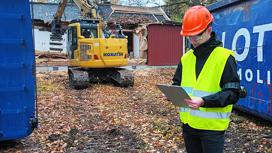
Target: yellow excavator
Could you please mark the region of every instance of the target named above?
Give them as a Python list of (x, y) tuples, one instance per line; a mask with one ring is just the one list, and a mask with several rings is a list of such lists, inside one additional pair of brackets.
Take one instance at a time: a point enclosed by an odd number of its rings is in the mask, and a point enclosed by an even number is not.
[[(105, 25), (102, 18), (99, 17), (97, 9), (93, 2), (88, 1), (84, 0), (73, 0), (76, 4), (89, 19), (76, 19), (71, 21), (68, 27), (68, 37), (67, 52), (69, 56), (69, 65), (68, 70), (70, 86), (75, 89), (83, 89), (89, 87), (90, 82), (113, 81), (117, 83), (121, 86), (134, 86), (134, 77), (130, 70), (121, 67), (127, 66), (128, 64), (127, 38), (122, 32), (122, 28), (120, 24), (116, 24), (114, 32), (110, 32), (105, 29)], [(62, 0), (58, 7), (64, 8), (62, 9), (58, 8), (57, 15), (53, 16), (56, 17), (61, 16), (66, 6), (67, 0)], [(52, 34), (52, 38), (60, 33), (61, 34), (62, 30), (54, 30), (58, 32)], [(54, 31), (52, 28), (52, 32)]]

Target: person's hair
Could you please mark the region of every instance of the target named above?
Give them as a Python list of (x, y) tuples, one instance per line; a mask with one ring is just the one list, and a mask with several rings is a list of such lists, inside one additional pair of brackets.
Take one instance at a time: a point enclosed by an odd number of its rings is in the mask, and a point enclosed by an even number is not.
[(209, 23), (206, 29), (207, 29), (212, 26), (213, 21), (212, 23), (211, 21), (211, 23)]
[(209, 27), (211, 27), (212, 23), (213, 22), (209, 23), (207, 27), (206, 27), (204, 31), (203, 31), (199, 34), (197, 35), (201, 36), (204, 32), (206, 32)]

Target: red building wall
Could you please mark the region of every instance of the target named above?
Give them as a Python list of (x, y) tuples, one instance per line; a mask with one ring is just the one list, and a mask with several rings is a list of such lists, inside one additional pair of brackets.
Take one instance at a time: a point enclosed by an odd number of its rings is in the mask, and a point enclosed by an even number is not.
[(183, 38), (180, 34), (182, 27), (181, 25), (169, 25), (163, 24), (165, 25), (154, 24), (150, 24), (152, 25), (148, 25), (148, 65), (151, 66), (161, 66), (174, 65), (178, 65), (180, 59), (183, 54)]

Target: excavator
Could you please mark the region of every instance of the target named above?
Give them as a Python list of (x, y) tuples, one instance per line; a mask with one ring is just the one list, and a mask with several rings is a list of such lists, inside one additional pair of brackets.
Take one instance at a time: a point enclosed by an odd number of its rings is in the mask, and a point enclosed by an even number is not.
[[(69, 81), (71, 88), (76, 89), (81, 89), (88, 88), (91, 82), (107, 82), (112, 81), (116, 82), (120, 87), (134, 86), (134, 77), (131, 71), (121, 67), (128, 66), (127, 38), (122, 32), (122, 28), (120, 24), (116, 24), (114, 32), (106, 31), (105, 25), (102, 18), (99, 16), (96, 5), (92, 1), (80, 0), (74, 0), (74, 1), (88, 19), (75, 19), (70, 22), (67, 33), (68, 37), (67, 51), (69, 58), (68, 75), (69, 73)], [(60, 4), (57, 12), (54, 18), (56, 17), (62, 16), (68, 0), (62, 0)], [(57, 37), (62, 34), (63, 30), (59, 29), (51, 29), (56, 33), (52, 33), (52, 38)], [(55, 19), (56, 23), (60, 22), (60, 19)], [(51, 26), (54, 28), (55, 26)]]

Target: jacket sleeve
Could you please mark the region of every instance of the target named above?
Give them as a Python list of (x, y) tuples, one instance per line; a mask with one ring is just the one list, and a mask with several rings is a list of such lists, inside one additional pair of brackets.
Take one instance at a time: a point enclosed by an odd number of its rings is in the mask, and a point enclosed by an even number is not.
[[(240, 95), (240, 90), (238, 89), (224, 89), (224, 90), (208, 96), (202, 97), (204, 101), (204, 105), (201, 107), (224, 107), (230, 104), (234, 104), (237, 103), (238, 100)], [(235, 58), (232, 56), (231, 55), (228, 59), (226, 64), (222, 75), (220, 84), (221, 88), (227, 83), (233, 82), (241, 84), (240, 83), (239, 76), (238, 76)]]
[(177, 68), (175, 73), (173, 79), (172, 78), (173, 84), (171, 85), (176, 85), (180, 86), (181, 85), (182, 73), (182, 66), (181, 61), (180, 61)]

